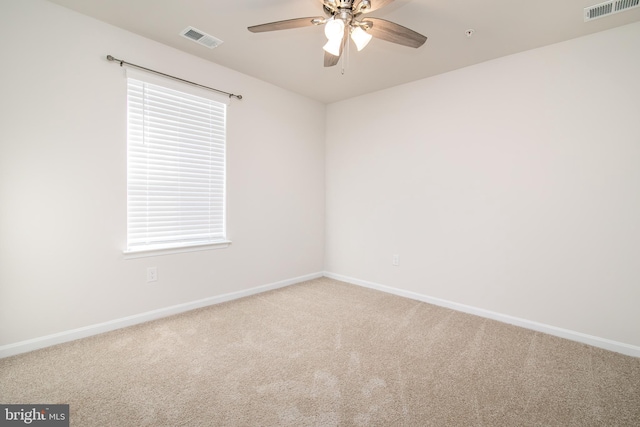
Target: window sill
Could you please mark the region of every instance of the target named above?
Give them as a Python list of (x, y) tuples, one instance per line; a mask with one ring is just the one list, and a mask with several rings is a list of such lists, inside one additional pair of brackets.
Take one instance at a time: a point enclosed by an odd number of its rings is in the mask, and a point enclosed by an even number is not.
[(219, 249), (224, 249), (231, 245), (232, 241), (221, 241), (221, 242), (179, 247), (147, 249), (143, 249), (128, 251), (127, 250), (123, 251), (124, 259), (135, 259), (139, 258), (159, 256), (182, 253)]

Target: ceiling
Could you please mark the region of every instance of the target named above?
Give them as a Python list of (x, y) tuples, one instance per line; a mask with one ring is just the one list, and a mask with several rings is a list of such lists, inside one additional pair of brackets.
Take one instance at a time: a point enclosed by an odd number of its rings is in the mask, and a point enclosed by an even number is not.
[[(265, 33), (252, 33), (247, 30), (248, 26), (292, 18), (323, 16), (321, 0), (48, 0), (55, 3), (259, 79), (326, 103), (333, 102), (435, 75), (507, 55), (555, 43), (635, 22), (640, 21), (640, 7), (584, 23), (583, 10), (604, 0), (398, 0), (368, 15), (393, 21), (428, 36), (427, 42), (418, 50), (375, 39), (360, 53), (352, 47), (343, 74), (341, 64), (330, 68), (324, 68), (322, 47), (326, 40), (322, 28), (316, 26)], [(212, 50), (178, 35), (189, 25), (224, 41), (222, 45)], [(476, 32), (469, 39), (464, 32), (473, 28)], [(122, 58), (135, 63), (135, 58)]]

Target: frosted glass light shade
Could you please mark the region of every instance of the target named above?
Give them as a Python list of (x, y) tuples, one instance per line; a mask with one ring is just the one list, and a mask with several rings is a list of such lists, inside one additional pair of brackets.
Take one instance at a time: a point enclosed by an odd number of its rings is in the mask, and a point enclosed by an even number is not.
[(356, 46), (358, 51), (361, 51), (369, 43), (372, 38), (372, 36), (361, 28), (356, 26), (351, 33), (351, 37), (354, 42)]
[(330, 39), (323, 47), (324, 50), (332, 55), (336, 56), (340, 56), (340, 52), (342, 41), (341, 37), (340, 39), (337, 38), (332, 40)]
[(344, 26), (345, 26), (344, 22), (340, 19), (331, 18), (325, 25), (325, 34), (328, 40), (342, 39), (344, 35)]

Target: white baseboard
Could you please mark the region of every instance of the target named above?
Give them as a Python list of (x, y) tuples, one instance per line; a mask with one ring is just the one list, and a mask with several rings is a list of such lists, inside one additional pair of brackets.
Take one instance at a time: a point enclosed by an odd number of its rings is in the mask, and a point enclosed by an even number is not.
[(611, 340), (556, 327), (487, 310), (453, 302), (379, 284), (337, 274), (325, 271), (324, 276), (337, 280), (388, 293), (467, 313), (536, 331), (582, 343), (626, 355), (640, 358), (640, 347)]
[(200, 308), (225, 302), (281, 288), (323, 276), (323, 272), (319, 272), (256, 287), (249, 289), (207, 298), (187, 303), (172, 306), (105, 322), (19, 342), (11, 344), (0, 346), (0, 358), (3, 358), (75, 340), (111, 331), (165, 317)]

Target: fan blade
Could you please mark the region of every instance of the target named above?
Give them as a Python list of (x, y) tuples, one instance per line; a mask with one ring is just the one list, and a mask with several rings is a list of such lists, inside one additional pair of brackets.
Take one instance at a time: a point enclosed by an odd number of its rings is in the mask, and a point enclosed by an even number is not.
[(304, 18), (299, 18), (280, 21), (258, 25), (248, 27), (248, 30), (254, 33), (282, 30), (299, 28), (309, 26), (316, 25), (316, 20), (322, 21), (325, 19), (321, 17), (306, 17)]
[(335, 66), (339, 62), (340, 56), (335, 56), (325, 51), (324, 52), (324, 67), (330, 67)]
[(360, 11), (362, 0), (359, 0), (352, 9), (357, 13), (360, 12), (366, 14), (379, 9), (391, 3), (396, 0), (370, 0), (371, 5), (372, 6), (368, 8)]
[(426, 42), (427, 37), (400, 25), (380, 18), (367, 18), (364, 23), (368, 22), (372, 24), (370, 29), (365, 30), (374, 37), (387, 41), (398, 44), (414, 48), (418, 48)]
[(317, 0), (325, 6), (330, 9), (334, 9), (338, 7), (337, 6), (338, 0)]
[(324, 13), (328, 16), (332, 16), (336, 11), (337, 9), (337, 5), (334, 0), (317, 0), (322, 4)]

